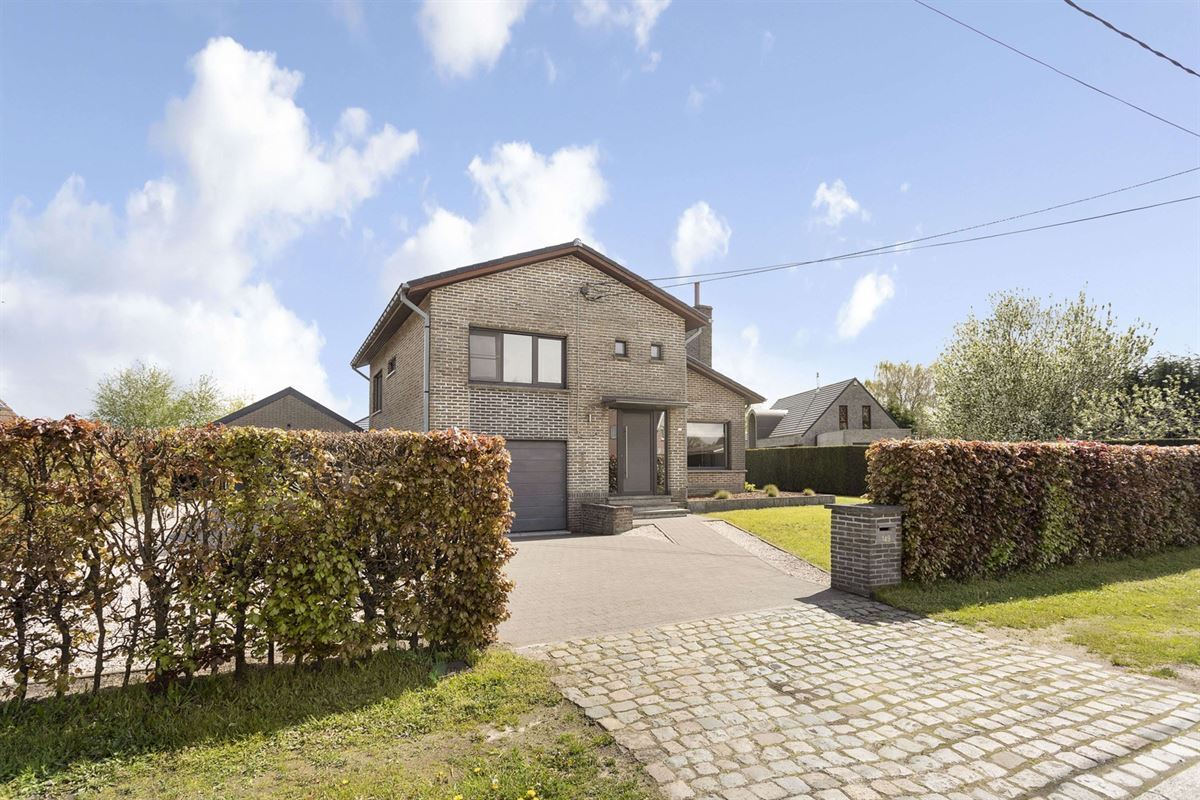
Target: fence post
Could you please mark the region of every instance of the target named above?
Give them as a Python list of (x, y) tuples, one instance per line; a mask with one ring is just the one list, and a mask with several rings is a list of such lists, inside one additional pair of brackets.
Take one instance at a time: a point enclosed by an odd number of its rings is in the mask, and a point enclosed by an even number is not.
[(901, 581), (902, 525), (903, 506), (862, 504), (858, 505), (831, 504), (826, 506), (831, 512), (831, 584), (833, 588), (869, 597), (875, 589), (896, 584)]

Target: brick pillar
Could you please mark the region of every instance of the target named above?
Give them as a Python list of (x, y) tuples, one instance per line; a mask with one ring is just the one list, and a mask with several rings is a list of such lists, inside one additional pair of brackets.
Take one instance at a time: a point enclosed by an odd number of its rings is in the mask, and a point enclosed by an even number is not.
[(869, 597), (874, 589), (899, 583), (901, 579), (901, 526), (903, 507), (879, 505), (844, 505), (833, 504), (825, 506), (831, 510), (831, 583), (833, 588)]

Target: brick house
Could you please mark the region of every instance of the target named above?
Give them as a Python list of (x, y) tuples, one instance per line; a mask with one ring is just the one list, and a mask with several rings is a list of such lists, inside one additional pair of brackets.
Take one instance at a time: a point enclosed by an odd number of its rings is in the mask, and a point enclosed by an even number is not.
[(330, 432), (348, 432), (361, 430), (357, 425), (292, 387), (287, 387), (282, 390), (233, 412), (215, 421), (215, 424), (302, 430), (314, 430)]
[(909, 438), (912, 429), (901, 428), (861, 382), (852, 378), (815, 389), (782, 398), (774, 403), (771, 409), (753, 410), (748, 414), (748, 447), (761, 448), (802, 445), (807, 446), (822, 446), (862, 444), (885, 438)]
[(711, 308), (688, 305), (577, 240), (423, 277), (400, 286), (351, 362), (354, 369), (368, 368), (371, 429), (431, 430), (458, 427), (506, 437), (513, 462), (509, 480), (514, 493), (515, 531), (580, 529), (583, 504), (609, 502), (664, 510), (689, 496), (725, 488), (739, 491), (744, 482), (745, 410), (763, 397), (711, 368)]

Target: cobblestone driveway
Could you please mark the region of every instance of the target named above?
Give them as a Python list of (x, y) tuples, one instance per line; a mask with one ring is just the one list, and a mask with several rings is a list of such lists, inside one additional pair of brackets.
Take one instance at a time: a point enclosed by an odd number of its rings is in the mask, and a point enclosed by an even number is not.
[(757, 800), (810, 796), (830, 800), (900, 797), (944, 798), (1047, 797), (1079, 799), (1134, 797), (1200, 763), (1200, 697), (1162, 681), (1130, 675), (1067, 656), (1027, 648), (846, 595), (830, 593), (821, 601), (528, 649), (559, 666), (557, 680), (564, 693), (637, 755), (670, 798)]

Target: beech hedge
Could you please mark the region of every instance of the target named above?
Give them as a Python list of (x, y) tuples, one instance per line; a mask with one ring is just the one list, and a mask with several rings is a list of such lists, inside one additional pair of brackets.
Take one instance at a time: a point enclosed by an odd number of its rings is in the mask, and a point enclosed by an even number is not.
[(1086, 442), (1036, 443), (1003, 443), (944, 440), (892, 440), (873, 443), (867, 452), (869, 493), (875, 503), (903, 505), (903, 575), (922, 582), (990, 576), (1018, 570), (1037, 571), (1057, 564), (1149, 553), (1170, 547), (1200, 544), (1200, 447), (1120, 446)]
[(507, 537), (510, 524), (509, 456), (502, 439), (453, 430), (423, 434), (393, 431), (345, 434), (219, 427), (166, 430), (121, 430), (70, 417), (62, 420), (19, 420), (0, 426), (0, 667), (19, 699), (35, 681), (63, 693), (75, 679), (90, 675), (94, 691), (114, 668), (126, 684), (134, 670), (148, 669), (152, 687), (163, 688), (177, 678), (229, 664), (242, 676), (249, 661), (349, 659), (381, 646), (408, 646), (460, 652), (493, 641), (511, 586), (502, 569), (514, 551)]

